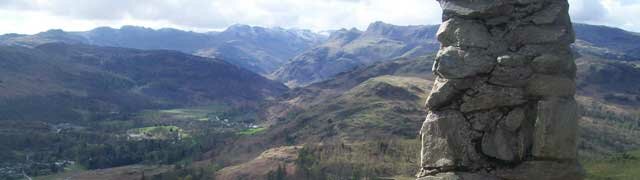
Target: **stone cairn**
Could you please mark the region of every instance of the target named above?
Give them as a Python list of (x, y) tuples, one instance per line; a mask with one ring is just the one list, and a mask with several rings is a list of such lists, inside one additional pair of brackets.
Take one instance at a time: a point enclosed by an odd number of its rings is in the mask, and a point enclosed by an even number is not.
[(576, 160), (578, 108), (574, 98), (576, 67), (570, 45), (575, 39), (568, 11), (569, 5), (567, 0), (438, 0), (443, 10), (443, 23), (437, 33), (437, 37), (441, 44), (433, 69), (436, 79), (432, 92), (426, 103), (429, 113), (420, 132), (422, 140), (421, 167), (418, 180), (461, 179), (467, 180), (484, 179), (519, 179), (545, 180), (550, 179), (565, 180), (582, 179), (584, 172)]

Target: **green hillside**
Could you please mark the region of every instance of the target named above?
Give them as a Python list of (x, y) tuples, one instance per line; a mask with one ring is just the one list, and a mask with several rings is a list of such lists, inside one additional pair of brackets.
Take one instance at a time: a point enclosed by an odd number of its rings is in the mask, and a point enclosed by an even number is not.
[[(232, 112), (248, 112), (241, 108), (230, 109), (218, 106), (211, 106), (145, 111), (136, 117), (140, 124), (129, 129), (177, 126), (200, 142), (205, 138), (223, 140), (196, 144), (205, 146), (194, 151), (204, 150), (209, 152), (189, 158), (185, 165), (176, 170), (165, 170), (153, 177), (169, 179), (188, 176), (211, 177), (221, 174), (227, 175), (238, 173), (237, 167), (251, 167), (252, 171), (240, 171), (250, 177), (267, 177), (282, 173), (282, 169), (254, 163), (261, 161), (253, 159), (268, 149), (300, 145), (304, 147), (284, 156), (294, 156), (297, 160), (281, 159), (268, 162), (288, 164), (296, 170), (287, 170), (287, 177), (293, 179), (322, 179), (383, 178), (410, 179), (415, 174), (419, 144), (417, 133), (424, 118), (423, 102), (431, 89), (432, 77), (428, 67), (430, 56), (417, 59), (400, 59), (357, 69), (341, 74), (330, 80), (291, 90), (279, 98), (262, 104), (259, 112), (249, 113), (256, 116), (242, 116), (248, 113), (227, 113)], [(606, 93), (613, 92), (625, 97), (638, 96), (630, 84), (636, 81), (632, 78), (623, 78), (628, 75), (615, 75), (617, 81), (599, 81), (611, 71), (632, 74), (640, 72), (633, 64), (597, 58), (593, 56), (581, 56), (578, 60), (578, 100), (583, 108), (581, 141), (579, 145), (581, 160), (591, 179), (615, 179), (634, 171), (635, 149), (640, 149), (639, 112), (636, 107), (638, 102), (632, 98), (625, 100), (607, 97)], [(229, 134), (207, 135), (202, 127), (227, 127), (224, 123), (212, 120), (217, 118), (242, 119), (255, 118), (254, 127), (248, 127), (249, 123), (231, 124), (233, 128), (214, 128), (210, 130), (231, 132)], [(207, 172), (207, 176), (197, 174)]]
[(278, 96), (288, 89), (283, 85), (218, 59), (203, 58), (172, 51), (157, 50), (151, 51), (82, 45), (46, 44), (36, 48), (0, 47), (0, 136), (0, 179), (22, 179), (22, 171), (32, 176), (45, 175), (59, 172), (71, 166), (77, 166), (87, 169), (107, 168), (135, 164), (175, 164), (201, 155), (227, 138), (235, 136), (235, 132), (250, 128), (257, 119), (256, 111), (262, 101)]
[[(413, 164), (420, 149), (412, 146), (411, 142), (418, 144), (417, 133), (424, 118), (423, 102), (430, 90), (432, 79), (428, 70), (414, 68), (423, 66), (429, 61), (419, 60), (398, 60), (362, 68), (341, 74), (330, 80), (293, 90), (276, 106), (271, 106), (271, 125), (265, 134), (239, 142), (240, 147), (251, 146), (262, 149), (266, 149), (283, 145), (299, 145), (306, 144), (306, 148), (300, 151), (299, 157), (312, 161), (300, 165), (303, 173), (289, 174), (293, 177), (308, 177), (336, 179), (368, 176), (379, 177), (411, 177), (417, 169), (407, 164)], [(577, 61), (579, 90), (577, 98), (583, 108), (583, 117), (580, 121), (581, 131), (580, 154), (590, 177), (616, 177), (615, 172), (609, 172), (617, 166), (613, 161), (606, 161), (612, 153), (621, 153), (640, 148), (639, 113), (637, 105), (640, 101), (633, 98), (640, 95), (634, 88), (636, 79), (631, 77), (640, 70), (632, 64), (597, 58), (593, 56), (581, 56)], [(615, 93), (622, 97), (633, 97), (626, 99), (612, 98), (606, 93)], [(246, 161), (245, 157), (235, 160), (240, 162)], [(256, 143), (265, 141), (274, 142), (270, 144)], [(613, 77), (615, 81), (600, 80)], [(605, 164), (598, 167), (591, 164)], [(605, 73), (610, 71), (623, 74)], [(632, 165), (626, 168), (635, 170)], [(223, 157), (214, 157), (220, 159), (228, 159)]]
[[(426, 114), (424, 103), (433, 83), (431, 69), (434, 57), (426, 50), (437, 48), (437, 42), (430, 39), (436, 26), (396, 26), (376, 22), (367, 33), (353, 29), (337, 31), (330, 40), (290, 61), (290, 69), (280, 68), (285, 81), (296, 80), (310, 85), (292, 89), (220, 59), (199, 57), (168, 50), (141, 50), (83, 45), (45, 44), (34, 48), (0, 47), (0, 153), (0, 179), (23, 179), (23, 173), (42, 179), (61, 179), (72, 177), (95, 179), (210, 179), (216, 176), (235, 179), (414, 179), (420, 148), (418, 132)], [(577, 59), (577, 100), (581, 106), (579, 154), (589, 179), (633, 179), (640, 170), (637, 165), (640, 154), (640, 65), (635, 59), (636, 44), (624, 38), (638, 35), (604, 27), (577, 25), (579, 39), (574, 47)], [(230, 38), (227, 46), (207, 50), (200, 55), (211, 55), (223, 49), (231, 57), (246, 56), (245, 51), (253, 51), (252, 43), (234, 41)], [(228, 36), (245, 36), (265, 29), (239, 26)], [(259, 64), (243, 61), (233, 63), (275, 69), (275, 65), (266, 61)], [(262, 58), (270, 59), (269, 55), (255, 51)], [(409, 43), (414, 40), (422, 42), (424, 46)], [(260, 38), (250, 39), (257, 42), (268, 41)], [(287, 44), (287, 39), (272, 45)], [(22, 38), (34, 38), (29, 36), (11, 35)], [(424, 39), (413, 39), (421, 34)], [(42, 35), (61, 33), (53, 31)]]
[(623, 180), (631, 180), (636, 179), (640, 174), (640, 152), (636, 150), (636, 151), (618, 153), (605, 157), (596, 158), (590, 159), (585, 159), (581, 161), (584, 167), (588, 170), (587, 179), (592, 180), (606, 180), (610, 179)]

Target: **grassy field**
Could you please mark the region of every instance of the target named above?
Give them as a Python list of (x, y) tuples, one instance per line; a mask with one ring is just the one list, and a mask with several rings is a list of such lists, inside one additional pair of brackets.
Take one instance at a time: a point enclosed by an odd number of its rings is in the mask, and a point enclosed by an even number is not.
[(257, 128), (252, 128), (241, 131), (236, 134), (241, 135), (254, 135), (265, 131), (266, 130), (268, 129), (263, 127), (259, 127)]
[(587, 179), (592, 180), (636, 180), (640, 175), (640, 149), (635, 151), (631, 151), (629, 152), (616, 154), (605, 157), (595, 158), (586, 159), (581, 162), (586, 170), (587, 172)]
[(140, 115), (145, 119), (160, 119), (183, 120), (195, 120), (204, 121), (215, 120), (216, 116), (222, 116), (226, 112), (231, 109), (227, 106), (223, 105), (214, 105), (198, 107), (186, 108), (175, 109), (157, 110), (151, 110), (145, 111)]

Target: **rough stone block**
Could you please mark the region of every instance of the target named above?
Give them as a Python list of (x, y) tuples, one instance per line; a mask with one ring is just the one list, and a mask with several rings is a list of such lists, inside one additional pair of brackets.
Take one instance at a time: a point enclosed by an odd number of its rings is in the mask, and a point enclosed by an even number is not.
[(576, 65), (575, 65), (573, 56), (570, 52), (566, 52), (562, 54), (552, 54), (550, 53), (544, 54), (533, 59), (531, 66), (534, 72), (544, 74), (565, 74), (570, 75), (575, 74), (576, 70)]
[(523, 90), (519, 88), (515, 88), (503, 87), (486, 84), (483, 84), (468, 91), (475, 91), (469, 93), (463, 97), (463, 102), (460, 108), (461, 112), (467, 112), (490, 109), (499, 107), (520, 105), (527, 102), (525, 95)]
[(486, 73), (490, 72), (495, 65), (496, 61), (490, 57), (481, 53), (477, 50), (462, 50), (459, 48), (450, 46), (444, 48), (439, 51), (437, 55), (436, 60), (434, 67), (435, 72), (439, 75), (444, 78), (451, 79), (460, 79), (469, 77), (477, 75), (482, 73)]
[(499, 126), (501, 128), (509, 131), (514, 132), (519, 128), (526, 117), (525, 114), (525, 110), (522, 108), (516, 108), (511, 111), (508, 114), (500, 123)]
[(562, 98), (552, 98), (545, 100), (539, 101), (537, 108), (537, 118), (535, 124), (534, 143), (532, 153), (537, 158), (563, 159), (576, 160), (577, 132), (578, 108), (577, 104), (573, 98), (564, 99)]
[(511, 35), (513, 41), (518, 42), (522, 44), (531, 44), (554, 43), (560, 43), (567, 44), (571, 43), (575, 40), (574, 37), (573, 31), (569, 25), (561, 26), (550, 25), (546, 26), (539, 26), (530, 25), (524, 26), (515, 29)]
[(435, 81), (431, 92), (425, 103), (426, 107), (431, 110), (435, 110), (449, 104), (452, 99), (463, 92), (463, 90), (469, 88), (474, 82), (475, 78), (467, 79), (446, 79), (437, 77)]
[(525, 66), (523, 67), (498, 66), (497, 66), (492, 72), (489, 81), (492, 84), (509, 87), (521, 87), (525, 86), (528, 82), (529, 78), (533, 75), (533, 70), (530, 68)]
[(437, 112), (431, 112), (427, 117), (423, 124), (421, 131), (422, 143), (421, 164), (423, 168), (427, 169), (436, 168), (459, 167), (467, 167), (474, 166), (473, 163), (479, 163), (481, 159), (480, 155), (476, 152), (474, 147), (471, 142), (473, 136), (472, 132), (462, 113), (451, 110)]
[(497, 58), (497, 60), (498, 64), (502, 66), (515, 67), (522, 67), (528, 64), (529, 60), (525, 57), (521, 55), (517, 54), (512, 54), (510, 55), (504, 55)]
[(565, 3), (552, 3), (548, 5), (547, 5), (543, 10), (536, 13), (530, 18), (533, 23), (538, 24), (550, 24), (555, 22), (556, 20), (567, 7), (569, 5)]
[(481, 131), (489, 131), (496, 128), (495, 127), (495, 126), (503, 117), (504, 116), (502, 112), (498, 110), (490, 110), (486, 111), (476, 112), (470, 113), (466, 113), (465, 116), (468, 120), (470, 122), (471, 126), (474, 130)]
[(486, 133), (482, 139), (482, 152), (486, 155), (505, 161), (513, 161), (517, 159), (522, 159), (515, 157), (519, 155), (522, 150), (518, 141), (518, 137), (516, 133), (511, 132), (499, 128)]
[(575, 94), (576, 88), (574, 80), (567, 77), (561, 76), (544, 75), (540, 74), (535, 74), (529, 81), (526, 90), (528, 95), (538, 97), (571, 97)]
[(511, 10), (511, 6), (506, 6), (508, 1), (502, 0), (458, 0), (454, 1), (439, 1), (443, 10), (447, 14), (454, 14), (457, 16), (475, 17), (488, 16), (493, 16), (503, 14), (508, 14)]
[(560, 54), (564, 53), (571, 52), (571, 51), (570, 47), (565, 44), (548, 43), (545, 43), (541, 44), (529, 44), (525, 45), (522, 47), (517, 51), (520, 55), (527, 56), (534, 56), (532, 57), (540, 56), (544, 54)]
[(468, 20), (456, 18), (452, 18), (440, 25), (439, 29), (437, 33), (437, 38), (444, 46), (467, 47), (472, 47), (485, 48), (489, 47), (491, 40), (491, 36), (487, 28), (482, 24), (472, 20)]

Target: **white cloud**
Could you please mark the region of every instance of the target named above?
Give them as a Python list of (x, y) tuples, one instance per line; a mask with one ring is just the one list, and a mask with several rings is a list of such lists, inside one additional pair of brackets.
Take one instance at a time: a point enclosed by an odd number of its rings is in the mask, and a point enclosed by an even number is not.
[(94, 0), (88, 1), (66, 0), (35, 0), (31, 1), (13, 0), (0, 0), (0, 27), (11, 27), (0, 29), (0, 33), (16, 32), (21, 33), (35, 33), (54, 28), (69, 30), (85, 30), (100, 26), (108, 26), (117, 27), (123, 24), (132, 23), (153, 28), (170, 27), (176, 27), (192, 30), (201, 30), (222, 29), (233, 24), (246, 24), (264, 26), (274, 26), (304, 28), (318, 30), (322, 30), (353, 27), (364, 28), (371, 22), (379, 20), (399, 25), (418, 24), (434, 24), (439, 23), (440, 10), (436, 0), (398, 0), (394, 1), (384, 0), (191, 0), (187, 1), (173, 0), (154, 0), (140, 1), (118, 0)]
[(640, 32), (640, 20), (636, 19), (640, 17), (640, 0), (603, 0), (603, 5), (607, 11), (607, 16), (604, 20), (594, 23), (605, 25), (609, 25), (611, 24), (624, 29), (634, 30), (632, 31)]
[(574, 21), (586, 23), (612, 26), (634, 31), (640, 31), (640, 22), (635, 18), (640, 17), (640, 0), (569, 0), (571, 7), (570, 12)]
[[(274, 0), (148, 0), (142, 1), (126, 0), (0, 0), (0, 33), (35, 33), (55, 28), (71, 31), (86, 30), (99, 26), (119, 27), (126, 24), (137, 25), (154, 28), (171, 27), (190, 30), (203, 31), (225, 28), (233, 24), (246, 24), (264, 26), (275, 26), (321, 30), (356, 27), (362, 29), (374, 21), (382, 21), (399, 25), (422, 24), (436, 24), (440, 22), (441, 11), (437, 1), (433, 0)], [(631, 30), (640, 31), (640, 26), (633, 17), (640, 17), (640, 0), (569, 0), (572, 5), (571, 13), (575, 21), (620, 27)]]
[(570, 12), (574, 21), (591, 22), (601, 20), (606, 16), (607, 11), (602, 4), (601, 0), (569, 0), (570, 4)]

